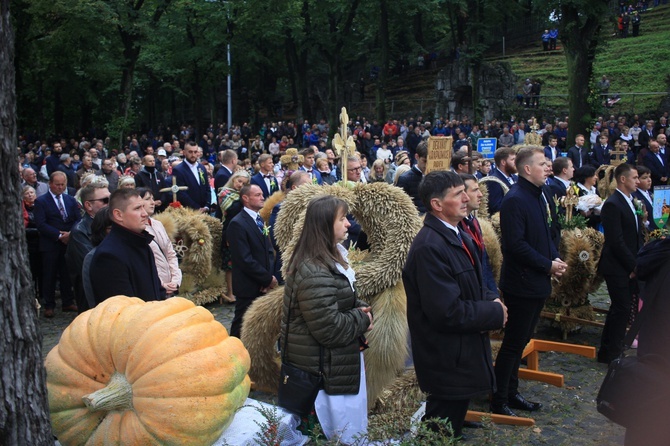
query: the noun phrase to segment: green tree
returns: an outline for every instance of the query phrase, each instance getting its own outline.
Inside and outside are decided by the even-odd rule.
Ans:
[[[560,39],[563,44],[567,64],[568,78],[569,110],[570,121],[568,141],[573,141],[577,134],[582,133],[587,129],[594,118],[594,112],[591,103],[588,99],[590,95],[589,87],[592,83],[593,77],[593,66],[598,46],[603,36],[603,26],[612,18],[608,0],[543,0],[534,4],[538,11],[548,17],[550,13],[556,14],[558,20],[557,25]]]

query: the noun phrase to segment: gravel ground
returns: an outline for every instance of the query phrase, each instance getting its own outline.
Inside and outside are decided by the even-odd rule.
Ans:
[[[561,388],[534,381],[522,381],[521,392],[530,400],[543,402],[544,406],[540,411],[532,414],[536,424],[532,427],[503,426],[485,422],[485,429],[469,429],[464,432],[470,438],[466,444],[483,445],[623,445],[624,430],[598,414],[595,408],[595,398],[607,367],[583,356],[559,353],[548,352],[540,354],[540,370],[563,374],[566,384]],[[57,343],[63,331],[77,315],[70,313],[63,313],[57,310],[55,318],[49,320],[40,315],[40,322],[43,333],[43,353],[44,357]],[[566,342],[583,345],[599,346],[600,328],[585,326],[569,335]],[[217,303],[206,306],[221,323],[229,329],[233,314],[234,305]],[[551,326],[550,322],[543,320],[538,327],[535,338],[563,342],[561,330]],[[608,308],[609,302],[604,285],[597,293],[591,296],[591,302],[598,307]],[[261,401],[274,402],[272,395],[252,391],[250,397]],[[471,403],[471,409],[486,411],[489,405],[486,399]]]

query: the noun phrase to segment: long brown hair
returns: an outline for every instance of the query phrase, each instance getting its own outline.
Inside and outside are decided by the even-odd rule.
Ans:
[[[289,274],[293,274],[299,264],[305,261],[318,263],[328,268],[335,263],[343,264],[344,260],[337,249],[334,231],[334,225],[337,218],[348,213],[348,206],[346,202],[336,197],[329,195],[322,195],[312,199],[307,206],[303,229],[299,239],[291,256],[287,270]]]

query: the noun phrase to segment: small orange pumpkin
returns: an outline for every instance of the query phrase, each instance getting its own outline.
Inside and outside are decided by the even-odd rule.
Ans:
[[[64,332],[58,345],[51,350],[46,359],[47,381],[52,428],[62,445],[211,445],[219,438],[249,394],[250,380],[247,374],[250,367],[250,356],[238,338],[229,337],[225,328],[204,307],[197,307],[189,300],[176,297],[162,301],[148,302],[124,296],[116,296],[106,300],[93,309],[79,315]]]

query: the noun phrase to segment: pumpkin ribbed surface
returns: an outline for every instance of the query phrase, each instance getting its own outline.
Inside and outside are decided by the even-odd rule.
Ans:
[[[63,445],[211,445],[218,439],[249,394],[250,382],[247,374],[250,366],[249,354],[237,337],[229,337],[227,331],[205,308],[197,307],[189,300],[177,297],[155,302],[145,302],[137,298],[117,296],[106,300],[93,309],[79,315],[64,332],[59,343],[47,356],[46,365],[51,420],[55,435]]]

